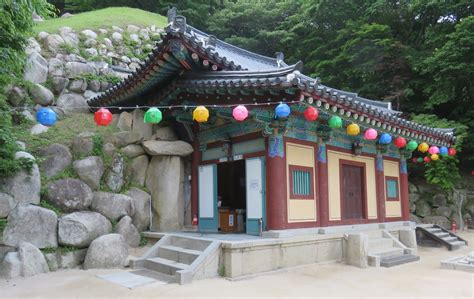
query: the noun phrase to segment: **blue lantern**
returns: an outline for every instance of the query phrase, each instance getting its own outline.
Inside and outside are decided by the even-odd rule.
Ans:
[[[286,104],[284,103],[280,103],[275,109],[275,111],[277,118],[285,118],[289,116],[291,112],[291,111],[290,107]]]
[[[380,137],[379,139],[379,143],[382,144],[390,144],[392,140],[392,139],[391,135],[387,133],[383,133]]]
[[[441,156],[447,156],[448,154],[448,148],[444,146],[442,146],[441,148],[440,146],[439,152]]]
[[[52,109],[48,108],[41,108],[41,109],[37,111],[36,117],[38,122],[43,125],[46,126],[53,126],[56,122],[57,119],[56,114]]]

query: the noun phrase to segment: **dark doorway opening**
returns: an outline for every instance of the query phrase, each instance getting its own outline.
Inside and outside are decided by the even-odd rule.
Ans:
[[[365,166],[354,164],[342,164],[340,169],[341,173],[341,194],[342,214],[343,220],[358,220],[366,218],[365,212],[366,208],[365,199]]]
[[[219,223],[219,230],[223,232],[245,232],[246,208],[246,173],[245,160],[240,160],[231,162],[221,163],[217,165],[218,201]]]

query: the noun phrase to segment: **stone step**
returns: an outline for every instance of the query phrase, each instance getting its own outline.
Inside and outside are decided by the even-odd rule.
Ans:
[[[369,250],[368,255],[371,256],[380,256],[381,258],[398,255],[403,255],[404,251],[403,248],[389,247],[391,248],[386,248],[374,250]]]
[[[372,239],[377,239],[382,238],[382,231],[378,229],[379,230],[373,230],[363,231],[363,233],[368,235],[369,240]]]
[[[426,228],[427,231],[430,232],[434,234],[440,232],[442,232],[442,230],[438,228]]]
[[[453,241],[451,242],[448,243],[454,246],[461,246],[466,245],[465,241]]]
[[[381,259],[380,266],[389,268],[395,266],[411,262],[418,261],[419,261],[421,257],[409,254],[400,254],[402,255],[397,255],[383,258]]]
[[[199,251],[203,251],[213,242],[211,241],[197,239],[178,236],[171,236],[169,245],[186,249],[189,249]]]
[[[369,244],[369,251],[374,250],[375,250],[394,247],[393,246],[393,240],[388,238],[379,238],[375,239],[370,239],[368,240]]]
[[[173,261],[158,257],[147,259],[146,259],[144,263],[144,267],[148,269],[162,273],[167,275],[171,275],[174,276],[176,272],[177,271],[186,269],[190,266],[185,264],[184,264]]]
[[[451,234],[444,232],[440,232],[438,233],[434,233],[434,235],[440,238],[443,238],[448,236]]]
[[[459,239],[456,237],[448,236],[450,237],[446,237],[442,238],[444,241],[449,242],[457,241]]]
[[[170,245],[163,245],[158,248],[158,257],[184,264],[190,265],[203,251],[198,251],[179,247]]]

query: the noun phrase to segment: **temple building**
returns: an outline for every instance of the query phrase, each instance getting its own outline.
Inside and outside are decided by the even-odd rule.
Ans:
[[[171,10],[168,14],[169,23],[152,53],[140,68],[123,81],[89,101],[90,107],[133,107],[140,106],[159,107],[166,122],[172,124],[180,139],[193,145],[190,182],[191,212],[186,214],[189,224],[193,219],[200,232],[240,232],[257,235],[264,231],[272,231],[400,221],[409,219],[407,160],[412,158],[413,148],[408,148],[408,143],[418,151],[420,144],[448,148],[455,143],[452,131],[431,128],[403,119],[400,111],[393,110],[390,103],[366,99],[355,94],[323,85],[318,78],[311,78],[302,74],[303,62],[287,65],[281,52],[274,58],[262,56],[229,44],[186,24],[186,19]],[[193,117],[193,111],[198,105],[209,109],[210,117],[204,122],[197,122]],[[233,110],[238,104],[248,109],[248,117],[242,121],[236,120]]]

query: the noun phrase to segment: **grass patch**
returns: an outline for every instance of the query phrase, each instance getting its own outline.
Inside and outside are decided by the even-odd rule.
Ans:
[[[44,254],[55,253],[59,253],[63,254],[78,251],[76,250],[80,250],[78,248],[66,246],[58,246],[60,247],[52,248],[54,247],[49,247],[41,249],[41,250]]]
[[[25,142],[28,149],[33,155],[36,155],[40,149],[54,143],[58,143],[70,146],[75,136],[82,132],[91,132],[95,133],[103,138],[119,130],[116,126],[98,127],[93,120],[93,114],[86,114],[80,113],[69,115],[65,118],[59,121],[46,132],[38,135],[31,135],[29,131],[31,124],[29,123],[21,124],[15,127],[13,134],[16,139]]]
[[[117,230],[118,220],[111,220],[112,228],[112,232],[110,233],[116,233]]]
[[[76,31],[81,31],[85,29],[97,30],[101,28],[106,28],[114,25],[126,29],[126,25],[132,24],[143,27],[154,25],[159,28],[164,28],[167,24],[167,18],[158,14],[153,13],[134,8],[124,7],[112,7],[104,9],[81,13],[68,18],[57,18],[46,20],[36,25],[34,29],[36,33],[43,31],[51,33],[57,32],[59,28],[66,26],[73,28]]]
[[[4,232],[2,231],[6,228],[8,221],[7,223],[7,219],[0,219],[0,238],[2,233]]]
[[[143,233],[140,233],[140,241],[139,246],[142,247],[148,244],[148,240]]]
[[[41,199],[40,202],[40,207],[42,207],[50,210],[56,213],[57,216],[60,217],[65,213],[59,209],[51,203],[44,199]]]

